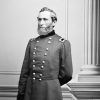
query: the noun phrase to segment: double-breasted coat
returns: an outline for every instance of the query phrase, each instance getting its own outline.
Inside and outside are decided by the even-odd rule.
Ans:
[[[44,36],[40,36],[34,39],[30,39],[27,46],[24,59],[22,67],[19,81],[18,90],[17,100],[62,100],[61,86],[66,83],[70,81],[72,77],[72,63],[71,52],[71,48],[70,44],[68,40],[65,40],[55,33],[54,29],[53,31],[48,34]]]

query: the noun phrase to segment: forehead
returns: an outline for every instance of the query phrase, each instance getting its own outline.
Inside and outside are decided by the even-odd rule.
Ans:
[[[44,12],[40,12],[38,16],[40,18],[51,18],[51,12],[47,11],[42,11]]]

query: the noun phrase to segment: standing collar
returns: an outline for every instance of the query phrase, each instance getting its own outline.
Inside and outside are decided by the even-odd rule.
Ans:
[[[45,35],[41,35],[37,38],[44,38],[55,35],[55,31],[54,30],[49,33]]]

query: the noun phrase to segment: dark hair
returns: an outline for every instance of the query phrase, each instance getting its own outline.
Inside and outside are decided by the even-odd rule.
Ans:
[[[51,12],[51,18],[53,22],[57,21],[57,17],[55,12],[52,10],[46,7],[43,7],[39,12],[47,11]]]

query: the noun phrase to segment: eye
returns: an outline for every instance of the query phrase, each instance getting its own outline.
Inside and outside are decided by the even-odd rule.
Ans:
[[[37,20],[40,21],[43,19],[37,17]]]
[[[43,18],[44,21],[47,21],[49,19]]]

